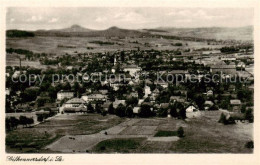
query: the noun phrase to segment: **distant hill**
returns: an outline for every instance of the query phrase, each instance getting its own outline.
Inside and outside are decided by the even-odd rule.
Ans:
[[[164,35],[166,31],[168,34],[166,35],[170,35],[182,37],[194,37],[207,39],[226,40],[233,40],[252,41],[253,39],[253,27],[251,26],[247,26],[245,27],[230,28],[224,27],[219,27],[199,28],[169,28],[163,27],[157,28],[157,30],[161,30],[164,32],[158,32],[160,31],[155,32],[153,28],[153,34],[159,34]]]
[[[18,37],[34,37],[35,36],[34,33],[26,31],[18,30],[10,30],[6,31],[6,36],[11,38]]]
[[[75,24],[75,25],[70,26],[72,27],[62,29],[52,30],[50,31],[54,31],[67,32],[88,32],[93,31],[95,30],[85,28]]]
[[[94,30],[85,28],[78,25],[73,25],[70,27],[62,29],[29,31],[11,30],[7,30],[7,37],[19,37],[34,36],[32,35],[39,36],[46,36],[69,37],[117,37],[121,38],[130,37],[164,37],[170,39],[174,39],[195,41],[216,40],[232,40],[249,41],[253,41],[253,28],[252,26],[233,28],[220,27],[198,28],[181,28],[163,27],[151,29],[132,30],[119,28],[114,26],[109,28],[105,30]]]
[[[116,27],[111,27],[105,30],[93,30],[84,28],[78,25],[74,25],[69,28],[52,30],[38,30],[34,32],[36,36],[52,36],[69,37],[73,36],[86,37],[139,37],[145,35],[149,35],[149,33],[147,32],[141,32],[137,30],[133,30],[123,29]]]

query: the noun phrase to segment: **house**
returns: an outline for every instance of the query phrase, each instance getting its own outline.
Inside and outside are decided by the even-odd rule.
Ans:
[[[192,104],[190,104],[187,108],[186,106],[186,111],[187,113],[194,112],[198,110],[197,106],[196,106]]]
[[[77,98],[73,98],[69,100],[65,103],[63,105],[61,108],[61,112],[62,111],[66,113],[84,112],[87,112],[86,100],[85,102],[83,99]]]
[[[141,105],[144,101],[144,99],[139,99],[138,101],[138,105]]]
[[[144,89],[145,96],[143,97],[149,97],[147,96],[151,94],[151,90],[149,86],[145,86]]]
[[[154,83],[155,85],[159,85],[163,87],[163,88],[167,88],[168,87],[168,83],[164,81],[155,81]]]
[[[141,109],[139,108],[141,107],[134,107],[133,110],[134,115],[135,114],[139,114]]]
[[[129,66],[125,66],[123,70],[125,72],[129,72],[130,75],[133,76],[138,72],[141,71],[141,67],[139,67],[135,65],[127,65]]]
[[[211,65],[210,72],[214,74],[216,73],[220,73],[222,72],[228,74],[235,74],[236,72],[236,67],[232,65],[213,65],[212,67]]]
[[[116,108],[120,105],[118,104],[126,105],[126,100],[118,100],[116,99],[113,103],[113,107]]]
[[[108,90],[99,90],[100,93],[104,95],[106,95],[108,92]]]
[[[81,98],[82,99],[87,102],[94,101],[103,101],[103,102],[107,101],[107,95],[99,94],[92,94],[86,95],[88,94],[83,94]]]
[[[49,115],[50,113],[50,111],[46,111],[42,109],[38,111],[37,110],[35,114],[38,116],[39,115]]]
[[[168,109],[170,104],[168,103],[162,103],[161,102],[160,107],[164,109]]]
[[[221,53],[221,51],[219,50],[210,50],[206,51],[203,51],[202,54],[204,55],[217,54]]]
[[[61,90],[61,92],[60,90],[57,94],[57,100],[59,100],[59,101],[64,99],[67,98],[69,99],[74,97],[74,92]]]
[[[205,109],[206,110],[210,109],[214,104],[213,102],[208,100],[209,101],[205,101],[204,105]]]
[[[233,111],[235,111],[239,112],[241,109],[241,101],[237,99],[233,99],[235,100],[230,100],[230,105]]]
[[[208,92],[206,93],[208,97],[211,96],[213,96],[213,91],[212,90],[208,90],[210,91],[206,91]]]
[[[108,111],[109,107],[111,104],[111,102],[105,102],[101,107],[105,110],[103,111]]]
[[[244,62],[240,62],[237,64],[237,68],[245,69],[246,66]]]
[[[182,103],[186,102],[185,101],[185,97],[184,99],[182,96],[171,96],[170,99],[170,101],[176,102],[175,101]]]
[[[235,85],[230,85],[228,89],[229,92],[232,92],[236,90],[236,89]]]
[[[138,93],[137,92],[133,92],[131,93],[126,97],[130,98],[133,97],[138,98]]]
[[[5,93],[6,95],[10,95],[10,89],[8,88],[6,88]]]

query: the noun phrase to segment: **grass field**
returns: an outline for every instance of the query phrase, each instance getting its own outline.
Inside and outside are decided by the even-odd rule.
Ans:
[[[11,153],[14,152],[36,152],[40,150],[45,146],[53,142],[63,136],[68,135],[83,135],[96,133],[102,130],[114,126],[125,120],[115,116],[102,116],[99,114],[75,115],[71,115],[61,115],[54,118],[44,123],[37,125],[33,128],[29,128],[19,129],[7,133],[6,138],[6,151]]]
[[[35,53],[50,53],[59,55],[63,55],[67,53],[72,54],[76,52],[80,53],[91,52],[101,52],[121,50],[131,50],[137,48],[135,47],[140,47],[140,49],[145,49],[166,50],[174,50],[180,48],[184,49],[193,48],[201,48],[205,47],[214,48],[219,48],[225,45],[207,45],[207,42],[200,42],[186,41],[166,39],[156,38],[137,38],[115,39],[108,39],[104,37],[68,37],[70,38],[62,37],[34,37],[32,38],[7,38],[6,43],[6,48],[22,49],[26,49],[34,52]],[[98,44],[96,41],[110,42],[115,44],[111,45],[104,44],[102,45]],[[173,44],[178,42],[183,43],[183,46],[173,46]],[[86,49],[89,47],[94,49]],[[150,46],[145,46],[146,43]]]
[[[253,140],[253,124],[248,123],[229,125],[224,125],[217,122],[221,113],[220,111],[215,111],[213,112],[202,112],[202,116],[198,118],[190,119],[186,121],[171,119],[166,118],[144,119],[134,124],[133,126],[140,125],[153,125],[157,124],[156,132],[152,136],[151,138],[157,138],[156,142],[148,139],[142,141],[139,146],[130,152],[137,153],[251,153],[254,151],[245,147],[245,145],[248,141]],[[94,146],[93,152],[101,152],[105,153],[110,152],[124,152],[124,145],[120,149],[120,145],[111,148],[111,143],[113,143],[115,139],[110,139],[99,143],[95,148]],[[181,126],[184,128],[185,137],[181,138],[176,137],[176,129]],[[165,138],[169,138],[174,137],[178,138],[178,140],[167,141]],[[132,138],[128,138],[123,140],[126,141]],[[106,143],[110,147],[106,148]],[[103,145],[103,151],[101,148]],[[160,142],[160,138],[162,138]]]
[[[224,125],[218,122],[221,111],[212,111],[208,112],[202,111],[202,115],[197,118],[188,119],[185,121],[172,118],[134,118],[130,119],[120,118],[113,115],[103,116],[98,114],[76,115],[61,115],[54,118],[47,122],[38,125],[33,128],[20,129],[7,133],[6,141],[7,147],[6,151],[10,153],[15,152],[49,152],[53,153],[64,152],[68,153],[72,152],[113,153],[198,153],[252,153],[253,149],[246,148],[245,144],[253,139],[253,123],[240,123],[232,125]],[[182,138],[176,137],[176,131],[179,127],[183,127],[185,136]]]
[[[122,153],[131,153],[135,152],[135,151],[142,143],[145,139],[146,138],[131,138],[129,139],[111,139],[105,140],[97,144],[92,151],[95,153],[100,153],[104,152],[111,153],[117,152]]]

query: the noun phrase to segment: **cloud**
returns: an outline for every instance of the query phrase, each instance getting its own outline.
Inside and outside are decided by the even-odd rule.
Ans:
[[[213,15],[209,13],[204,10],[200,9],[201,10],[194,11],[190,10],[186,10],[172,11],[166,14],[166,15],[170,17],[174,17],[175,20],[182,19],[190,19],[190,21],[192,17],[192,20],[212,20],[222,18],[226,17],[225,16],[216,14],[216,13]]]
[[[95,22],[100,22],[98,23],[106,21],[108,19],[105,17],[97,17],[95,20]]]
[[[37,22],[42,21],[43,17],[42,19],[42,16],[33,16],[31,17],[27,19],[26,18],[26,22]]]
[[[59,19],[57,18],[53,18],[48,21],[49,23],[53,23],[58,22]]]

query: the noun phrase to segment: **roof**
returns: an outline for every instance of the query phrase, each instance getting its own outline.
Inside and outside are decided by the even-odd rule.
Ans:
[[[102,94],[92,94],[87,96],[89,97],[87,98],[98,99],[102,99],[107,98],[107,96]]]
[[[71,91],[62,90],[57,93],[74,93]]]
[[[186,70],[173,70],[169,72],[167,73],[169,74],[188,74],[188,71]]]
[[[168,108],[170,104],[168,103],[161,103],[161,108]]]
[[[241,101],[239,100],[230,100],[230,104],[233,105],[240,105],[241,103]]]
[[[65,103],[68,104],[82,104],[87,103],[82,99],[78,98],[74,98],[69,100]]]
[[[213,69],[235,69],[235,66],[233,65],[214,65],[210,67]]]
[[[127,68],[134,68],[132,69],[136,68],[134,69],[140,69],[140,67],[136,65],[128,65],[123,67],[126,69]]]
[[[205,101],[205,103],[203,104],[207,105],[211,105],[215,104],[211,101]]]

